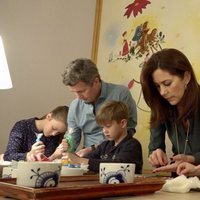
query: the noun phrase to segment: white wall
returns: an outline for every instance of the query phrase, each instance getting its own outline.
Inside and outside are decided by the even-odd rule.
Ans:
[[[16,121],[27,118],[37,116],[42,116],[55,107],[59,105],[68,105],[74,97],[63,84],[61,75],[66,65],[72,60],[79,57],[91,57],[92,39],[95,14],[95,10],[96,0],[0,0],[0,34],[3,38],[6,54],[14,88],[10,90],[0,90],[0,153],[4,152],[7,143],[10,130]]]

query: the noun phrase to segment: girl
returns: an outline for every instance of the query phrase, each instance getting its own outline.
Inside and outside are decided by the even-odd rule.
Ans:
[[[10,134],[8,143],[7,148],[4,154],[4,160],[8,161],[15,160],[17,161],[22,160],[32,161],[36,160],[41,159],[53,160],[57,158],[61,158],[63,153],[68,147],[66,140],[62,140],[64,134],[67,129],[67,122],[68,106],[59,106],[52,111],[41,118],[34,118],[23,120],[17,122],[12,129]],[[36,155],[41,155],[40,158]]]

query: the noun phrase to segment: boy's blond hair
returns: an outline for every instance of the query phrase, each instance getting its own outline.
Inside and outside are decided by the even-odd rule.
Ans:
[[[110,101],[103,104],[98,111],[96,115],[96,119],[97,123],[101,126],[106,124],[107,123],[111,123],[112,121],[116,121],[118,123],[123,119],[129,120],[128,119],[128,109],[126,105],[122,102],[118,101]]]

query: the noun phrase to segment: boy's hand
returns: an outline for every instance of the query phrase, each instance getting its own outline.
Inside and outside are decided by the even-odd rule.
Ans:
[[[71,159],[69,160],[73,163],[71,164],[80,164],[78,165],[84,164],[88,164],[88,159],[79,157],[79,156],[74,153],[66,153],[65,156],[66,158]]]
[[[92,148],[91,147],[88,147],[84,148],[80,150],[77,152],[76,153],[79,157],[83,157],[90,153],[91,151],[92,153]]]

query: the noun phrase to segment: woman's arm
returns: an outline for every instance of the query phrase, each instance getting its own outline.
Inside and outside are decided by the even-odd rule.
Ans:
[[[166,129],[164,124],[161,124],[155,128],[150,129],[150,142],[148,147],[149,149],[149,161],[151,165],[156,167],[166,165],[168,162],[167,155],[166,157],[165,150],[166,146],[165,145],[165,135]]]

